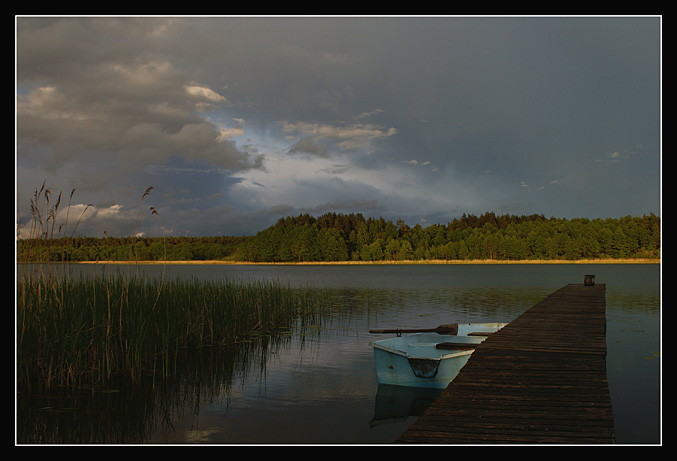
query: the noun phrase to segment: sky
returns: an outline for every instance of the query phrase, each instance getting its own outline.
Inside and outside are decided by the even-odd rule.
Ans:
[[[27,237],[34,219],[30,201],[45,183],[51,201],[38,203],[44,225],[61,192],[54,235],[117,236],[182,236],[253,235],[283,217],[301,214],[354,213],[417,225],[444,224],[465,214],[541,214],[549,218],[613,218],[661,213],[661,57],[662,17],[52,17],[15,16],[15,205],[17,229]]]

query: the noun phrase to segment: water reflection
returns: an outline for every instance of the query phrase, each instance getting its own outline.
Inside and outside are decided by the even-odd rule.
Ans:
[[[384,424],[407,421],[412,417],[420,416],[441,394],[444,391],[440,389],[406,387],[383,384],[379,384],[377,391],[375,402],[374,416],[370,423],[372,427]]]
[[[206,349],[184,361],[187,368],[172,380],[154,381],[150,375],[143,378],[141,385],[131,386],[123,380],[113,389],[82,389],[78,392],[37,395],[17,393],[17,443],[121,444],[144,443],[357,443],[392,443],[435,396],[419,394],[417,390],[378,385],[369,341],[382,338],[368,334],[369,329],[394,327],[423,328],[448,323],[509,322],[556,289],[568,283],[581,283],[583,274],[593,273],[599,283],[607,283],[608,374],[616,421],[617,443],[657,443],[660,432],[660,279],[657,267],[637,266],[601,267],[560,266],[376,267],[198,267],[168,267],[168,277],[200,276],[215,279],[271,280],[301,287],[318,287],[332,309],[314,325],[299,326],[275,337],[263,336],[229,349]],[[162,273],[161,265],[142,269],[147,276]],[[105,272],[100,268],[75,266],[73,270]],[[104,270],[109,274],[117,270],[110,266]]]
[[[197,415],[204,403],[227,400],[235,382],[248,379],[251,374],[259,378],[265,373],[268,358],[287,345],[290,339],[284,335],[276,338],[262,337],[255,341],[237,344],[229,349],[206,348],[198,352],[186,352],[187,356],[179,362],[185,365],[175,377],[158,380],[150,373],[133,384],[123,378],[109,388],[93,388],[67,392],[62,390],[46,394],[36,395],[20,390],[17,397],[17,442],[32,444],[108,444],[142,443],[149,440],[154,433],[172,434],[175,421],[189,411],[194,411]]]

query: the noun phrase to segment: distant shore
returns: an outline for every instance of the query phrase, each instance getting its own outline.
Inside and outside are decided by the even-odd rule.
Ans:
[[[76,264],[117,264],[126,265],[130,264],[159,265],[165,264],[172,265],[288,265],[411,265],[472,265],[529,264],[652,264],[661,264],[661,259],[583,259],[579,260],[417,260],[395,261],[345,261],[323,262],[258,262],[211,260],[171,261],[84,261],[72,262]]]

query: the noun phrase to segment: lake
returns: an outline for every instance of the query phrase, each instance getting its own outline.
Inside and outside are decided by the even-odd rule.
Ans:
[[[137,268],[149,277],[178,277],[217,280],[269,280],[296,287],[312,287],[321,290],[334,311],[322,324],[275,338],[265,337],[242,346],[240,354],[226,356],[216,351],[199,356],[182,377],[166,382],[148,382],[128,390],[124,386],[104,392],[17,397],[17,439],[18,443],[126,444],[391,444],[440,393],[378,385],[370,341],[385,337],[368,333],[373,328],[428,328],[448,323],[509,322],[558,288],[570,283],[582,283],[585,274],[595,274],[597,283],[606,283],[607,317],[607,371],[615,421],[617,444],[661,444],[661,266],[657,264],[620,265],[614,264],[502,264],[428,265],[150,265]],[[128,271],[128,265],[72,265],[73,275]]]

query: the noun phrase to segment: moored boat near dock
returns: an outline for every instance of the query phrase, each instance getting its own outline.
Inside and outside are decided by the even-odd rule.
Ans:
[[[395,333],[396,337],[370,342],[374,349],[375,364],[379,383],[390,385],[445,389],[466,363],[477,345],[484,341],[486,337],[506,325],[502,323],[476,323],[474,324],[456,324],[442,325],[434,329],[414,330],[401,329],[387,330],[371,330],[370,333]],[[406,336],[401,333],[412,333]]]
[[[455,378],[441,394],[395,442],[399,443],[474,444],[482,443],[493,444],[613,444],[615,440],[615,424],[607,377],[606,314],[605,284],[594,283],[593,276],[586,276],[584,283],[566,285],[548,296],[481,343]]]

